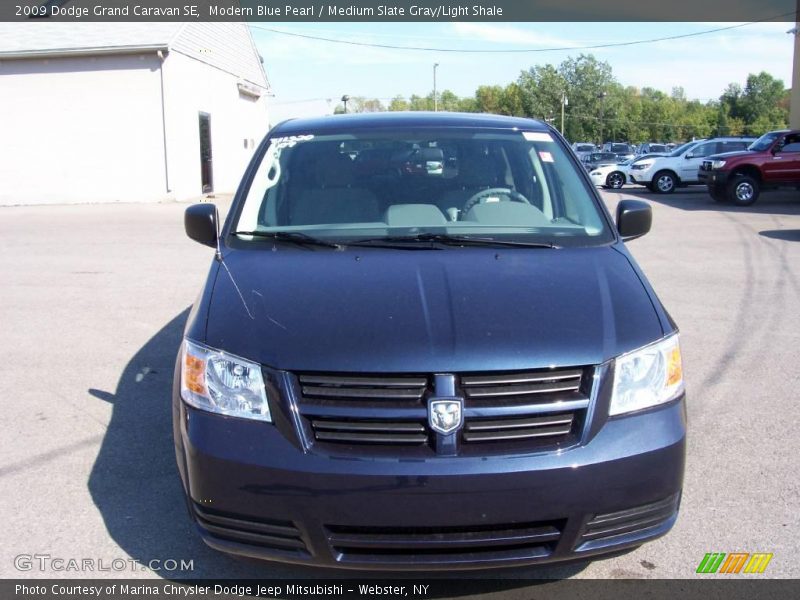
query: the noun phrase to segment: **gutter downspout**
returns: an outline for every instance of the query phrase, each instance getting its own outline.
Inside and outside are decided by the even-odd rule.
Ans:
[[[166,58],[165,54],[162,50],[158,50],[157,54],[161,62],[159,69],[160,76],[161,98],[162,132],[164,158],[165,180],[165,186],[167,194],[171,193],[169,174],[168,152],[167,133],[166,118],[165,97],[164,74],[163,68]]]
[[[795,28],[790,32],[793,32],[794,38],[793,77],[790,100],[790,127],[794,129],[800,129],[800,0],[797,0],[797,5],[795,17]]]

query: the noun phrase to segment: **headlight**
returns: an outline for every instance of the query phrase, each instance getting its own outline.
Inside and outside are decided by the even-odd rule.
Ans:
[[[631,168],[635,170],[643,170],[651,167],[654,163],[654,161],[644,161],[640,162],[637,162],[633,164],[632,164]]]
[[[181,396],[186,403],[198,409],[225,415],[271,422],[271,415],[260,365],[246,360],[184,339],[181,361]]]
[[[678,335],[676,334],[657,342],[616,358],[612,397],[609,414],[613,416],[654,406],[668,402],[679,396],[684,391],[684,385]]]
[[[711,162],[712,169],[720,169],[726,164],[726,160],[715,160]]]

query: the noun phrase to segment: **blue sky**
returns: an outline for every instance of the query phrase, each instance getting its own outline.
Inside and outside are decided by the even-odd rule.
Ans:
[[[253,36],[262,55],[275,96],[272,101],[274,119],[320,113],[345,94],[388,99],[396,95],[427,94],[432,88],[432,64],[438,62],[438,89],[449,89],[459,95],[471,95],[479,84],[505,84],[516,79],[520,71],[535,64],[558,63],[570,55],[577,56],[582,50],[555,51],[521,54],[460,54],[431,51],[405,51],[349,46],[291,37],[260,30],[258,26],[323,37],[391,45],[481,49],[572,47],[678,35],[734,25],[730,23],[493,23],[449,22],[439,23],[254,23]],[[689,97],[704,100],[716,98],[730,81],[743,84],[748,73],[766,70],[791,86],[793,36],[786,34],[792,23],[757,23],[736,29],[684,39],[616,48],[584,50],[611,64],[616,78],[626,85],[654,87],[669,92],[673,86],[682,86]]]

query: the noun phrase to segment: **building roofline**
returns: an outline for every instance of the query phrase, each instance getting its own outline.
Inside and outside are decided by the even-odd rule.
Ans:
[[[62,48],[6,51],[0,51],[0,60],[21,59],[54,58],[81,56],[101,56],[129,54],[155,53],[159,51],[169,52],[169,44],[148,44],[146,45],[114,46],[75,48]]]

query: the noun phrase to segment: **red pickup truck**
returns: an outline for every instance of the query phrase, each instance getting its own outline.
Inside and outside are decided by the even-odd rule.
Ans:
[[[718,202],[731,202],[740,206],[749,206],[757,200],[761,190],[788,186],[800,189],[800,130],[781,130],[766,133],[756,141],[745,151],[719,154],[710,156],[703,160],[698,172],[699,181],[706,184],[711,197]]]

